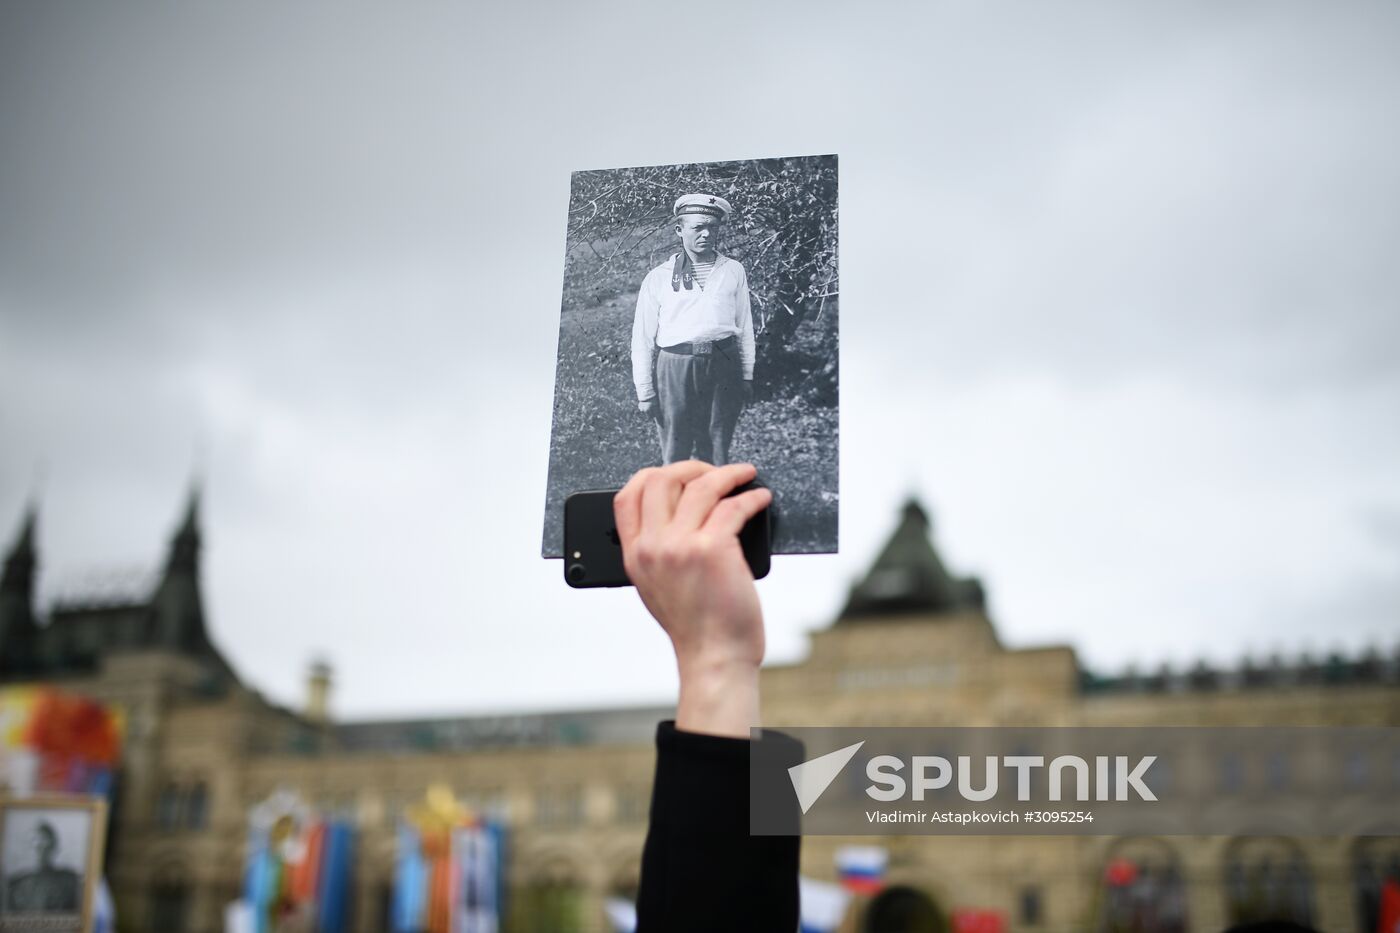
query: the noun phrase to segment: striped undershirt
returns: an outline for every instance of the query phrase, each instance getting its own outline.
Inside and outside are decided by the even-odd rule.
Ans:
[[[715,260],[705,262],[696,261],[692,263],[694,278],[703,291],[709,276],[715,265]]]

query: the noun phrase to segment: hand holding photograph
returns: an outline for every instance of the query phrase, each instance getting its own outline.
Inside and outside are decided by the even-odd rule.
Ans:
[[[753,462],[775,496],[774,553],[825,553],[837,549],[839,360],[837,234],[837,157],[825,155],[576,172],[571,191],[542,556],[561,557],[563,500],[572,492],[620,487],[637,469],[694,458],[711,463]]]

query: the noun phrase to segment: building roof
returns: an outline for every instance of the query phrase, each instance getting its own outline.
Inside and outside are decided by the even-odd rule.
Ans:
[[[865,577],[852,588],[846,604],[838,619],[838,623],[871,621],[915,614],[936,615],[969,610],[982,611],[985,605],[984,591],[976,578],[955,576],[948,571],[931,541],[931,524],[927,511],[912,497],[903,508],[899,524]]]
[[[552,747],[578,745],[643,744],[653,740],[659,720],[674,718],[674,706],[642,706],[602,709],[437,718],[350,722],[333,726],[337,750],[348,752],[407,753],[433,751],[459,751],[519,747]]]
[[[209,638],[204,617],[199,581],[200,534],[198,524],[199,493],[197,487],[190,491],[179,526],[171,540],[169,555],[157,586],[146,594],[106,600],[53,605],[46,624],[39,626],[32,606],[35,559],[33,506],[28,509],[20,533],[6,562],[4,580],[0,590],[0,634],[6,641],[17,632],[27,634],[23,654],[7,649],[0,655],[0,667],[17,676],[38,677],[89,670],[98,665],[102,656],[115,650],[163,648],[197,659],[207,665],[212,680],[224,684],[237,683],[237,675]]]

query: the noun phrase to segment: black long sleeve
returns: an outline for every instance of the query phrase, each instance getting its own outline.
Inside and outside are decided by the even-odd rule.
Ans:
[[[750,836],[749,831],[750,740],[680,732],[670,720],[660,724],[657,733],[657,764],[640,880],[637,933],[686,933],[690,931],[753,931],[757,933],[794,933],[799,923],[798,882],[800,836]],[[802,744],[782,734],[766,732],[761,742],[775,743],[781,757],[797,765],[802,759]]]

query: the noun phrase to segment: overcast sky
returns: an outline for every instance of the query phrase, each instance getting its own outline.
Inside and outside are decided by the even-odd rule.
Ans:
[[[580,168],[835,152],[841,156],[842,434],[841,554],[778,559],[764,584],[772,663],[801,659],[808,631],[828,624],[914,491],[928,504],[947,563],[984,578],[995,623],[1008,646],[1068,642],[1096,669],[1396,645],[1400,612],[1400,8],[1391,3],[1104,3],[714,3],[692,9],[644,4],[6,4],[0,8],[0,535],[9,543],[28,496],[39,496],[43,601],[102,570],[160,564],[193,473],[205,478],[205,597],[213,636],[245,677],[279,701],[300,704],[306,662],[321,653],[334,663],[339,715],[382,716],[666,701],[676,682],[667,646],[631,592],[571,592],[557,562],[538,558],[569,175]]]

